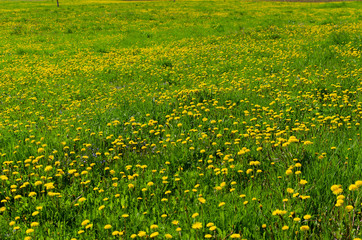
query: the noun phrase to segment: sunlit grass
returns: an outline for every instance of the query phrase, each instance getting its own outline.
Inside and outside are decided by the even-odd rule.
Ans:
[[[58,9],[54,1],[2,2],[0,7],[1,26],[0,31],[0,164],[0,239],[129,239],[133,238],[216,239],[240,238],[247,239],[358,239],[361,235],[361,118],[362,110],[361,87],[361,2],[327,3],[242,2],[236,1],[147,1],[143,2],[77,1],[61,1]]]

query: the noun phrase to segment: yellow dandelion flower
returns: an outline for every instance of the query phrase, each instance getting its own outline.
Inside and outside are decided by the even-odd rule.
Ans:
[[[150,237],[151,238],[153,238],[159,235],[159,232],[155,232],[151,234]]]
[[[143,237],[146,236],[146,232],[144,231],[139,231],[139,233],[137,234],[139,237]]]
[[[303,217],[305,220],[309,220],[311,217],[311,215],[306,215]]]
[[[104,229],[109,229],[113,227],[109,224],[108,224],[104,226]]]
[[[304,225],[300,227],[300,230],[303,231],[308,231],[310,229],[308,225]]]
[[[158,225],[154,224],[150,226],[150,229],[157,229],[158,227]]]
[[[165,238],[168,239],[172,239],[173,238],[171,234],[165,234]]]
[[[30,226],[32,227],[36,227],[40,225],[39,224],[38,222],[32,222]]]
[[[85,220],[80,224],[83,226],[87,225],[90,221],[87,219]]]
[[[231,237],[230,238],[234,239],[235,238],[241,238],[241,235],[239,234],[233,234],[229,236]]]
[[[349,206],[346,206],[346,210],[349,212],[353,210],[355,208],[351,205],[347,205]]]
[[[202,223],[201,222],[197,222],[193,224],[192,227],[194,229],[201,229],[202,227]]]
[[[93,224],[89,224],[84,228],[87,229],[94,227],[93,226]]]

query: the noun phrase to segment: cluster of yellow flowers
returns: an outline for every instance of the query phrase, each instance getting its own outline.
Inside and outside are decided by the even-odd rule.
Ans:
[[[12,60],[1,62],[0,97],[0,187],[0,235],[15,239],[67,238],[72,239],[144,238],[165,239],[227,238],[238,239],[252,237],[279,238],[302,235],[307,239],[317,233],[331,230],[337,239],[358,237],[361,218],[361,185],[358,164],[362,107],[360,96],[362,89],[360,61],[361,51],[352,40],[328,46],[333,55],[321,57],[314,53],[321,43],[338,42],[343,33],[355,36],[362,24],[346,22],[340,26],[333,24],[289,24],[284,27],[270,26],[222,35],[185,39],[145,47],[113,48],[108,51],[93,52],[93,41],[82,36],[82,41],[73,43],[86,46],[75,50],[73,45],[58,46],[30,43],[34,51],[41,51],[43,45],[53,51],[52,57],[25,53],[11,54],[16,50],[10,43],[4,52]],[[151,10],[133,8],[129,13],[119,8],[120,13],[108,6],[99,6],[98,15],[85,15],[102,27],[124,25],[122,18],[137,19],[134,24],[151,24],[153,17]],[[210,13],[193,9],[189,15],[202,19],[230,17],[228,4],[221,1],[215,3],[221,10]],[[251,3],[248,8],[260,18],[279,12],[272,4],[263,2],[265,9],[260,11],[257,3]],[[337,184],[330,187],[331,193],[325,195],[325,181],[330,179],[345,184],[351,172],[354,182],[345,194],[342,185]],[[165,2],[151,3],[171,10],[164,13],[171,19],[171,14],[185,15],[183,8],[166,8]],[[117,32],[105,38],[124,39],[125,31]],[[329,62],[335,53],[339,67],[332,67]],[[152,27],[153,34],[171,26],[161,24],[159,28]],[[86,28],[81,20],[73,20],[78,29]],[[33,26],[36,30],[47,29],[44,22]],[[5,22],[4,28],[13,28],[12,23]],[[152,15],[146,22],[141,19],[148,14]],[[341,9],[330,10],[335,14],[341,13]],[[69,36],[74,34],[61,25]],[[212,29],[223,31],[220,24]],[[30,41],[34,35],[21,37]],[[234,12],[242,17],[245,12]],[[282,5],[283,12],[290,8]]]

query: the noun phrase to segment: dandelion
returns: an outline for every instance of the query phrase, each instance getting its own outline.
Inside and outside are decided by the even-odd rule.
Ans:
[[[303,180],[300,180],[299,184],[304,185],[308,183],[307,181],[302,179]]]
[[[283,226],[282,229],[284,231],[288,230],[289,228],[289,226]]]
[[[225,202],[221,202],[221,204],[220,202],[218,206],[221,207],[225,205]]]
[[[311,217],[311,215],[306,215],[303,217],[305,220],[309,220]]]
[[[39,224],[38,222],[32,222],[30,226],[32,227],[36,227],[40,225]]]
[[[154,224],[150,226],[150,229],[157,229],[158,227],[159,226]]]
[[[192,216],[192,218],[197,218],[195,217],[199,216],[199,213],[194,213]]]
[[[104,229],[109,229],[113,227],[109,224],[108,224],[104,226]]]
[[[354,184],[351,184],[349,187],[350,192],[351,191],[355,191],[358,190],[358,186]]]
[[[202,227],[202,223],[201,222],[197,222],[193,224],[192,227],[194,229],[201,229]]]
[[[85,220],[80,224],[83,226],[87,225],[90,221],[87,219]]]
[[[165,238],[168,239],[172,239],[173,238],[171,234],[165,234]]]
[[[304,225],[300,227],[300,230],[303,231],[308,231],[310,229],[308,225]]]
[[[26,230],[26,234],[29,234],[34,232],[34,229],[30,229],[32,228]]]
[[[143,237],[146,236],[146,232],[144,231],[139,231],[139,233],[137,234],[139,237]]]
[[[27,195],[30,197],[36,196],[38,194],[35,192],[31,192]]]
[[[241,238],[241,235],[239,234],[233,234],[229,236],[231,237],[230,238],[234,239],[235,238]]]
[[[353,210],[355,208],[351,205],[350,205],[346,206],[347,213],[348,212],[349,212]]]
[[[150,237],[151,238],[153,238],[159,235],[159,232],[155,232],[151,234]]]

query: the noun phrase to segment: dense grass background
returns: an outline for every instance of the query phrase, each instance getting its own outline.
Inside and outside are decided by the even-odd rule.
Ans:
[[[58,9],[53,1],[0,1],[0,157],[1,169],[0,238],[15,239],[30,237],[34,239],[96,239],[143,237],[151,237],[161,238],[192,239],[208,237],[219,239],[238,237],[249,239],[353,239],[360,236],[361,216],[360,185],[362,165],[360,126],[362,110],[361,87],[361,2],[308,3],[221,1],[128,1],[61,1]]]

